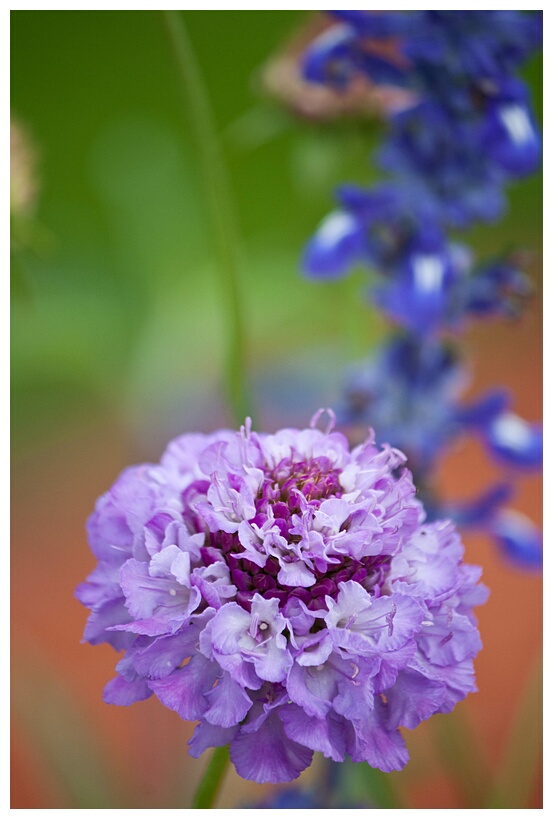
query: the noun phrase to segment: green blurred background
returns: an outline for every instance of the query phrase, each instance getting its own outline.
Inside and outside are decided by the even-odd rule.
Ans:
[[[198,166],[197,143],[159,11],[17,11],[11,13],[12,113],[28,133],[36,154],[37,200],[12,253],[12,305],[13,609],[14,747],[12,807],[176,807],[186,805],[186,775],[193,780],[204,763],[187,762],[182,727],[147,703],[116,715],[100,702],[101,685],[112,675],[114,653],[78,645],[86,614],[71,598],[73,586],[93,567],[82,525],[95,500],[128,462],[157,458],[169,436],[188,430],[208,430],[233,421],[224,396],[225,309],[214,260],[214,239]],[[258,428],[306,424],[315,409],[335,402],[344,365],[367,351],[384,333],[385,322],[360,299],[366,281],[361,271],[341,282],[323,285],[303,281],[298,268],[303,244],[332,205],[333,185],[345,180],[367,183],[376,176],[367,159],[384,126],[369,118],[320,124],[297,119],[263,93],[259,69],[310,14],[298,11],[190,11],[183,14],[208,91],[226,163],[245,257],[239,281],[244,307],[253,418]],[[468,238],[482,254],[518,244],[534,249],[536,303],[526,335],[535,368],[526,373],[527,410],[540,415],[541,180],[536,175],[512,190],[509,216],[498,226],[475,229]],[[144,735],[160,759],[179,754],[169,780],[132,760],[133,747]],[[535,58],[525,71],[541,119],[541,59]],[[120,777],[101,774],[107,735]],[[165,726],[167,742],[154,738],[160,722]]]
[[[13,110],[30,131],[39,153],[40,192],[38,218],[46,233],[39,252],[19,255],[13,319],[14,444],[17,450],[56,430],[116,408],[147,428],[152,417],[178,432],[184,422],[205,419],[204,403],[218,394],[225,334],[212,250],[213,240],[197,167],[194,138],[160,15],[154,12],[51,12],[17,12],[13,16]],[[297,122],[259,94],[258,70],[306,13],[272,12],[188,12],[185,19],[205,78],[229,170],[246,260],[241,275],[252,374],[271,403],[282,401],[267,382],[267,371],[279,369],[291,390],[324,379],[324,370],[348,357],[356,343],[361,353],[371,332],[350,281],[316,289],[298,275],[301,247],[331,203],[331,189],[338,180],[364,175],[367,150],[376,127],[333,127],[322,130]],[[311,413],[313,397],[299,397],[298,422]],[[221,420],[215,409],[204,422],[207,426]]]

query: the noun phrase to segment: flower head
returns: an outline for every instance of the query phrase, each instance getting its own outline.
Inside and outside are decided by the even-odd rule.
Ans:
[[[319,413],[308,430],[284,429],[270,435],[252,433],[249,422],[238,432],[220,431],[210,435],[185,435],[172,442],[159,463],[128,469],[97,505],[87,527],[98,566],[76,594],[92,611],[84,635],[92,644],[105,641],[126,652],[117,665],[118,676],[105,687],[105,701],[125,705],[154,694],[184,719],[199,721],[189,747],[195,757],[211,746],[230,744],[231,757],[240,776],[260,782],[292,781],[309,764],[315,750],[338,762],[348,756],[386,771],[403,768],[409,758],[399,728],[412,728],[436,712],[448,712],[475,687],[472,662],[481,645],[471,607],[484,601],[487,591],[478,584],[480,569],[462,564],[463,548],[451,522],[424,524],[425,514],[400,451],[376,445],[373,435],[351,451],[342,434],[316,428]]]

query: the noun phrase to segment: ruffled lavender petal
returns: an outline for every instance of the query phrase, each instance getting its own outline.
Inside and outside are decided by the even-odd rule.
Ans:
[[[253,702],[244,689],[230,677],[229,673],[224,673],[215,687],[205,694],[210,707],[204,714],[204,718],[212,724],[224,727],[230,727],[239,723],[245,718]]]
[[[118,676],[106,684],[103,694],[103,701],[110,704],[129,706],[135,702],[145,700],[153,694],[148,685],[147,680],[139,679],[133,681],[129,681],[120,676]]]
[[[387,728],[393,729],[403,726],[407,728],[415,728],[419,723],[438,711],[444,701],[446,688],[443,682],[432,680],[413,670],[405,669],[399,675],[396,682],[387,692],[388,717]]]
[[[197,758],[208,748],[213,747],[219,747],[227,745],[232,741],[236,734],[238,729],[235,727],[227,728],[214,725],[207,722],[203,722],[196,726],[192,737],[188,744],[189,746],[189,752],[191,756]]]
[[[331,713],[322,719],[307,716],[302,708],[292,704],[283,706],[280,713],[286,735],[291,739],[335,761],[343,761],[345,753],[345,740],[342,719]]]
[[[191,720],[201,719],[209,704],[206,697],[216,680],[218,672],[217,666],[207,660],[202,655],[196,654],[185,667],[176,670],[164,679],[150,680],[149,685],[151,689],[165,706],[177,712],[182,719]]]
[[[130,616],[126,608],[124,597],[107,600],[98,607],[94,607],[85,627],[83,639],[94,645],[104,642],[111,644],[117,650],[128,648],[134,638],[130,635],[111,630],[130,620]]]
[[[89,523],[91,542],[100,562],[75,594],[91,611],[84,638],[93,643],[108,642],[125,652],[116,669],[119,675],[106,686],[105,700],[124,705],[154,695],[183,719],[199,721],[189,746],[192,756],[228,743],[238,774],[258,782],[290,781],[299,775],[317,751],[336,761],[348,756],[386,771],[401,769],[409,758],[398,728],[411,728],[438,712],[446,712],[475,688],[472,661],[481,645],[473,609],[487,598],[478,567],[463,565],[463,547],[452,523],[437,521],[428,525],[402,453],[388,446],[378,448],[373,434],[352,451],[343,435],[332,432],[333,413],[326,432],[316,428],[321,412],[306,430],[283,429],[273,435],[255,434],[248,423],[238,434],[224,430],[209,436],[183,436],[169,446],[159,464],[129,469],[100,501]]]
[[[408,761],[409,755],[402,737],[399,731],[385,728],[387,721],[387,706],[378,701],[373,712],[364,719],[352,721],[347,734],[347,744],[346,748],[353,761],[358,762],[366,761],[371,766],[386,772],[402,769]]]
[[[289,782],[298,777],[302,771],[311,764],[313,752],[301,744],[290,739],[286,734],[280,716],[272,715],[253,733],[239,732],[230,745],[231,758],[239,775],[259,783],[280,782]]]

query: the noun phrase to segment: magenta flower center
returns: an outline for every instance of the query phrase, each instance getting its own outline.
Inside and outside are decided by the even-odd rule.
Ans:
[[[229,570],[231,580],[237,589],[236,601],[249,612],[253,595],[261,592],[266,599],[277,598],[282,609],[290,598],[300,598],[310,610],[326,609],[325,596],[337,597],[339,582],[354,580],[376,597],[380,596],[382,585],[389,570],[391,555],[370,556],[357,560],[345,555],[337,562],[329,563],[323,572],[313,564],[314,583],[310,587],[285,585],[277,579],[281,568],[277,558],[271,555],[262,568],[246,557],[237,558],[233,555],[245,553],[238,536],[220,531],[209,535],[209,545],[224,554]],[[256,515],[250,522],[260,527],[268,521],[271,508],[274,524],[290,545],[301,542],[301,536],[293,533],[294,517],[305,511],[306,505],[316,511],[324,500],[332,497],[341,498],[343,491],[339,478],[342,470],[333,468],[329,458],[322,456],[297,462],[289,458],[284,459],[271,471],[267,471],[265,480],[255,499]],[[203,549],[205,563],[213,562],[208,550]],[[296,552],[290,549],[290,562],[297,560]],[[347,519],[341,527],[345,531],[349,525]]]

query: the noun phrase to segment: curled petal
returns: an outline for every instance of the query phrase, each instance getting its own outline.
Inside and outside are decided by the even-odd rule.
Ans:
[[[409,759],[409,755],[399,731],[386,729],[388,707],[379,700],[375,700],[375,709],[364,719],[352,721],[347,733],[347,745],[346,750],[354,762],[366,761],[372,767],[377,768],[385,772],[402,769]]]
[[[219,747],[227,745],[232,741],[236,734],[238,729],[234,726],[229,728],[213,725],[207,722],[202,722],[196,726],[192,737],[189,742],[189,752],[192,757],[197,758],[208,748],[213,747]]]
[[[255,733],[239,732],[230,745],[230,754],[239,776],[260,783],[269,783],[288,782],[298,777],[302,771],[311,764],[313,751],[289,738],[285,733],[282,722],[276,714],[272,714]]]
[[[411,729],[415,728],[422,721],[427,719],[439,710],[445,699],[446,687],[443,682],[430,680],[416,671],[405,669],[399,675],[396,682],[386,693],[388,708],[388,717],[387,728],[395,729],[401,726]]]
[[[104,702],[111,704],[128,706],[135,702],[144,700],[150,697],[152,692],[149,688],[147,680],[139,679],[132,681],[128,681],[121,676],[117,676],[104,687],[103,698]]]
[[[165,706],[177,712],[182,719],[195,720],[200,719],[208,706],[206,695],[211,689],[217,677],[218,671],[217,666],[198,654],[194,656],[186,666],[176,670],[163,679],[151,680],[148,685]]]
[[[252,700],[243,688],[231,678],[229,674],[224,673],[215,686],[205,695],[210,707],[204,714],[204,718],[212,724],[224,727],[230,727],[239,723],[245,718],[252,704]]]
[[[302,708],[293,705],[286,705],[280,710],[280,714],[286,734],[289,738],[337,762],[344,760],[345,748],[345,740],[342,720],[331,713],[321,719],[307,716]]]

